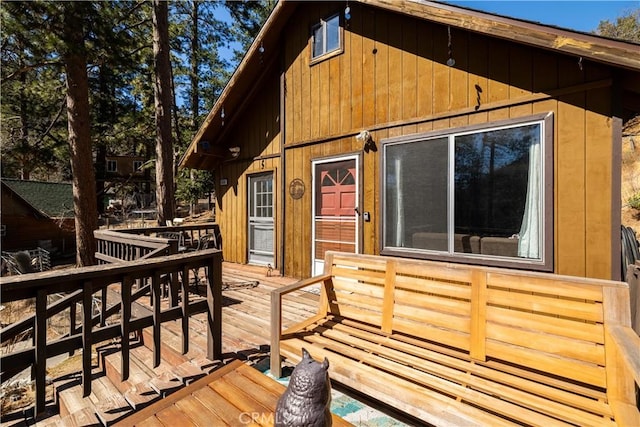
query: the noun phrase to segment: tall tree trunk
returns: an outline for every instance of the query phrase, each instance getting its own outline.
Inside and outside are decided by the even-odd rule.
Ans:
[[[99,90],[100,94],[97,104],[97,125],[94,129],[94,134],[99,135],[96,142],[96,149],[95,171],[96,183],[97,209],[99,214],[104,214],[105,210],[105,202],[106,164],[107,148],[104,139],[104,134],[106,133],[105,124],[109,122],[110,117],[114,117],[115,112],[110,107],[111,102],[109,81],[110,75],[109,67],[103,64],[98,69]]]
[[[155,105],[156,127],[156,190],[157,220],[159,225],[164,225],[166,221],[172,219],[175,211],[174,192],[173,159],[173,149],[171,129],[171,69],[169,51],[168,6],[166,1],[153,0],[153,44],[155,68]]]
[[[191,109],[192,113],[191,122],[191,128],[192,129],[194,136],[198,129],[199,105],[199,62],[200,47],[199,38],[199,2],[196,0],[192,0],[192,24],[190,62],[191,96]]]
[[[200,48],[199,37],[199,4],[197,0],[192,0],[192,12],[191,17],[192,23],[190,61],[191,99],[191,110],[192,114],[191,121],[191,127],[192,135],[196,134],[198,130],[199,104],[199,61]],[[189,207],[190,215],[194,215],[197,203],[192,200]],[[190,169],[190,179],[194,182],[194,169]]]
[[[73,176],[73,188],[77,253],[77,264],[81,266],[91,265],[95,263],[95,240],[92,232],[98,228],[95,183],[91,145],[89,106],[89,93],[84,42],[82,2],[70,2],[65,4],[65,29],[64,34],[65,50],[64,59],[66,71],[67,107],[69,142],[71,157],[71,165]]]

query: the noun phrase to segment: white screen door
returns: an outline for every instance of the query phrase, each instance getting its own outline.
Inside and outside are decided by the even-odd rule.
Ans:
[[[358,175],[358,157],[353,156],[344,158],[318,161],[313,162],[314,199],[313,214],[313,247],[312,251],[313,263],[313,275],[321,274],[323,270],[325,253],[329,250],[358,253],[358,233],[357,206],[359,194]]]
[[[266,173],[264,174],[249,176],[249,211],[248,215],[249,219],[248,242],[248,261],[250,264],[269,265],[275,267],[274,246],[274,208],[273,185],[273,173]]]

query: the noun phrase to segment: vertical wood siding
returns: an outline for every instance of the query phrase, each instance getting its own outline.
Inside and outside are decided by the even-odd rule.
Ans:
[[[280,148],[279,73],[274,69],[249,103],[241,118],[237,120],[225,139],[229,147],[240,146],[241,150],[238,159],[224,163],[215,171],[217,201],[216,220],[220,225],[223,242],[223,254],[225,260],[241,263],[247,263],[247,234],[248,220],[247,183],[248,175],[269,171],[274,173],[274,189],[279,189]],[[276,198],[274,204],[276,235],[278,235],[280,222],[277,216],[278,208],[282,202],[280,191],[276,191]],[[222,187],[219,181],[223,178],[228,179],[228,185]]]
[[[611,278],[612,224],[611,200],[617,196],[612,193],[612,160],[611,87],[579,91],[548,99],[520,102],[525,97],[613,77],[607,67],[585,61],[580,71],[578,59],[451,28],[452,56],[455,60],[455,67],[447,67],[449,34],[447,27],[356,4],[350,5],[352,18],[344,28],[344,53],[310,65],[310,28],[321,19],[342,9],[342,4],[307,3],[296,12],[285,29],[283,41],[286,86],[285,183],[299,177],[305,182],[306,190],[302,199],[293,200],[284,188],[285,216],[285,274],[301,277],[308,276],[311,269],[311,161],[317,158],[361,151],[361,143],[353,137],[359,130],[370,129],[379,150],[381,140],[385,138],[528,116],[543,112],[554,112],[554,254],[555,273]],[[362,224],[363,253],[379,252],[380,185],[379,166],[381,154],[380,150],[362,154],[362,210],[372,212],[372,222]],[[500,108],[483,110],[484,105],[501,102]]]

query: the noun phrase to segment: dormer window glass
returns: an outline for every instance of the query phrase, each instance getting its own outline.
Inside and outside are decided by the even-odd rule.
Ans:
[[[312,59],[314,60],[328,54],[338,50],[341,48],[341,38],[340,15],[336,14],[328,18],[322,20],[312,28]]]

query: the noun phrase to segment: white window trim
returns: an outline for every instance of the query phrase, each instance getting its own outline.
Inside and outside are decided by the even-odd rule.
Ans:
[[[380,253],[384,255],[410,257],[484,265],[510,267],[553,272],[553,145],[553,112],[532,116],[458,128],[453,128],[420,134],[390,138],[381,141],[382,151],[380,170],[382,196],[381,219],[380,225],[381,247]],[[448,145],[449,154],[448,170],[453,170],[454,164],[455,137],[482,132],[520,127],[537,123],[541,125],[542,178],[541,189],[542,207],[541,258],[535,260],[531,259],[481,254],[460,253],[454,251],[453,240],[455,226],[454,219],[454,173],[447,173],[448,187],[447,203],[448,213],[448,251],[441,251],[390,246],[386,244],[386,209],[387,201],[385,169],[386,171],[386,148],[393,145],[416,142],[445,137],[449,138]]]
[[[106,166],[107,172],[116,172],[118,171],[117,162],[116,160],[107,160],[107,164]],[[114,165],[112,169],[110,166],[110,165]]]
[[[334,14],[320,20],[320,22],[314,25],[311,30],[311,64],[330,57],[343,51],[343,40],[341,16],[339,12]],[[328,52],[326,47],[327,41],[327,21],[337,17],[338,19],[338,46]],[[313,48],[315,40],[315,30],[322,26],[322,46],[323,44],[322,52],[315,56],[314,55]]]

